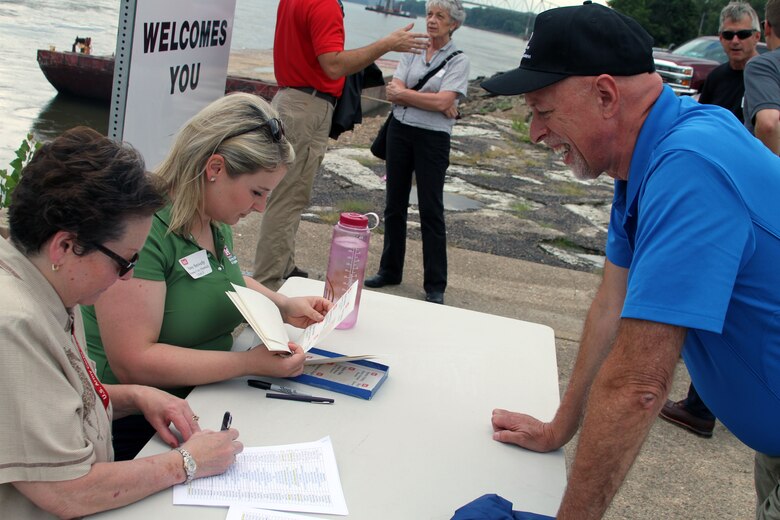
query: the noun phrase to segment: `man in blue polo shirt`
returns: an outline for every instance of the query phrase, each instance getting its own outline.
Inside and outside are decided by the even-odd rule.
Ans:
[[[701,396],[715,414],[738,438],[756,451],[757,518],[778,517],[780,461],[780,211],[777,200],[780,189],[780,160],[749,134],[727,110],[676,97],[654,71],[651,36],[632,19],[603,6],[587,3],[583,6],[552,9],[539,15],[519,68],[483,82],[483,88],[501,95],[524,94],[532,113],[531,138],[556,150],[579,178],[595,178],[604,173],[616,179],[603,280],[588,315],[575,368],[557,414],[548,424],[525,415],[496,409],[493,414],[494,439],[539,451],[555,450],[569,441],[583,422],[579,443],[558,518],[601,518],[624,479],[668,393],[680,352]]]
[[[746,64],[753,58],[759,55],[757,45],[761,37],[759,18],[755,10],[748,3],[732,1],[722,9],[720,15],[719,40],[728,58],[726,62],[715,68],[707,77],[699,99],[699,103],[718,105],[731,111],[739,120],[743,121],[743,101],[745,90],[743,75]],[[711,437],[715,424],[715,417],[699,396],[694,386],[691,384],[686,398],[675,402],[668,399],[659,415],[668,421],[703,437]]]

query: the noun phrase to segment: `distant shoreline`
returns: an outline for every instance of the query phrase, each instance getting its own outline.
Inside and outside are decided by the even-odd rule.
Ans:
[[[528,39],[515,32],[501,29],[475,25],[471,24],[468,14],[469,10],[477,9],[477,5],[473,7],[466,7],[467,16],[463,25],[468,28],[502,35],[526,41]],[[503,13],[502,23],[506,23],[506,15],[513,16],[515,12],[517,17],[524,17],[529,14],[493,6],[482,6],[487,11],[497,11]],[[384,4],[383,0],[343,0],[347,2],[365,6],[375,6]],[[408,11],[408,2],[398,1],[393,3],[399,5],[402,11]],[[532,22],[519,22],[523,25],[526,35],[532,26]],[[424,14],[419,12],[409,11],[418,19],[425,19]],[[378,14],[384,14],[387,16],[397,16],[390,13],[383,13],[375,11]]]

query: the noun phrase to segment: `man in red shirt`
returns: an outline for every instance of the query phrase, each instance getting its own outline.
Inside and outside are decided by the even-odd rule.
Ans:
[[[276,79],[281,88],[273,99],[273,105],[278,110],[285,127],[285,131],[295,150],[295,160],[282,181],[271,195],[263,217],[256,254],[253,277],[275,291],[288,276],[307,276],[294,265],[295,238],[303,209],[308,205],[314,177],[326,151],[334,107],[342,93],[345,76],[360,71],[389,51],[419,53],[429,45],[427,33],[411,33],[413,23],[361,48],[344,50],[345,36],[341,0],[281,0],[278,7],[274,47],[274,68]]]

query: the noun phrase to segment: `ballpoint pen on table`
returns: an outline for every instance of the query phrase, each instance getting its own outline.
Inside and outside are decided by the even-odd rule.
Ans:
[[[220,430],[223,431],[227,430],[230,428],[232,421],[232,416],[230,412],[226,411],[223,417],[222,424]]]
[[[266,398],[280,399],[314,403],[325,404],[333,404],[335,399],[329,398],[321,397],[298,394],[294,395],[285,393],[266,393]]]
[[[253,379],[248,379],[248,385],[260,389],[271,390],[275,392],[290,394],[303,395],[297,391],[291,388],[261,380]]]

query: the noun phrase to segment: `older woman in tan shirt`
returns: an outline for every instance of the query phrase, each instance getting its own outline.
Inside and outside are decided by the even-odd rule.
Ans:
[[[242,449],[236,429],[220,432],[200,431],[196,416],[185,401],[157,389],[136,385],[103,385],[94,373],[94,367],[85,354],[86,346],[78,304],[91,304],[113,283],[129,278],[151,225],[151,216],[164,202],[146,178],[142,159],[134,150],[122,146],[87,128],[76,128],[43,146],[24,170],[9,211],[10,240],[0,238],[0,371],[0,417],[0,509],[4,518],[74,518],[126,505],[170,486],[225,471]],[[143,413],[173,450],[166,453],[125,462],[114,462],[111,441],[111,419],[137,411]],[[184,443],[168,428],[172,422],[181,434]]]

